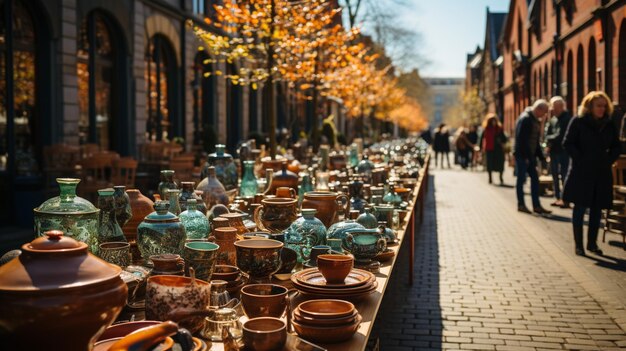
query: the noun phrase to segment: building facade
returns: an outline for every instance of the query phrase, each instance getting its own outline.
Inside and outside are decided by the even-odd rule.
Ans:
[[[429,118],[429,125],[435,127],[441,123],[445,123],[449,119],[455,118],[458,116],[450,116],[450,114],[459,112],[454,108],[459,104],[461,92],[462,92],[465,86],[465,78],[449,78],[443,77],[441,78],[423,78],[424,82],[428,85],[430,96],[432,100],[430,104],[432,108],[431,116]]]

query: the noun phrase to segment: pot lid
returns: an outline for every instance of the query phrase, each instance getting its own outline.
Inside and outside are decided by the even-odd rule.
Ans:
[[[156,201],[153,206],[156,211],[151,213],[145,217],[144,221],[153,223],[158,222],[172,222],[179,221],[179,218],[174,214],[168,211],[170,206],[168,201]]]
[[[61,231],[54,230],[45,232],[43,237],[38,238],[22,246],[23,254],[0,267],[0,291],[43,293],[59,290],[78,288],[101,283],[119,277],[122,268],[106,262],[88,252],[87,245],[64,235]]]

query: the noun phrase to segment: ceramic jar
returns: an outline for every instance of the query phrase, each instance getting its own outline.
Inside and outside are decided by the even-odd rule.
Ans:
[[[174,215],[178,215],[182,212],[180,207],[179,200],[180,190],[178,189],[170,189],[166,190],[167,195],[166,199],[169,203],[169,212],[173,213]]]
[[[178,189],[178,187],[174,180],[175,171],[171,170],[161,170],[160,174],[161,180],[158,186],[158,191],[160,195],[161,199],[165,200],[167,195],[166,189]]]
[[[281,156],[277,155],[275,159],[272,159],[272,158],[268,156],[261,159],[262,164],[261,175],[261,176],[265,176],[266,170],[271,168],[274,172],[278,172],[282,169],[282,165],[286,162],[286,159]]]
[[[56,180],[59,185],[60,191],[60,195],[49,199],[33,210],[34,214],[34,231],[37,236],[42,236],[46,231],[53,230],[59,230],[63,231],[65,236],[70,237],[87,244],[90,251],[97,252],[98,248],[97,236],[98,230],[98,215],[100,210],[95,207],[91,202],[83,198],[76,196],[76,188],[81,179],[69,178],[57,178]]]
[[[220,181],[216,178],[216,172],[214,167],[210,166],[207,171],[207,176],[197,185],[196,190],[202,191],[202,197],[205,204],[207,208],[211,208],[217,204],[229,205],[229,198],[224,187]]]
[[[132,217],[132,212],[129,195],[126,192],[126,186],[114,186],[115,210],[115,214],[116,220],[120,227],[125,227],[124,226]]]
[[[371,179],[372,173],[375,167],[373,163],[371,162],[366,154],[364,154],[362,159],[359,163],[356,169],[359,174],[363,177],[365,182],[370,183],[371,183]]]
[[[392,182],[389,186],[389,191],[384,195],[383,200],[384,203],[394,206],[396,208],[400,207],[400,205],[402,202],[402,198],[395,191],[395,186]]]
[[[300,263],[304,262],[306,257],[309,257],[311,249],[313,246],[326,244],[326,228],[322,222],[315,217],[317,210],[313,209],[302,209],[302,217],[293,222],[287,230],[285,231],[284,238],[285,247],[293,249],[297,254],[297,259]]]
[[[239,196],[246,198],[253,197],[257,194],[258,190],[258,185],[256,177],[254,171],[255,161],[245,160],[247,161],[243,161],[244,169],[242,178],[241,183],[239,189]]]
[[[185,228],[186,236],[187,239],[207,239],[209,235],[210,229],[209,222],[206,216],[202,213],[196,209],[196,199],[187,199],[187,210],[183,211],[179,216],[179,218]]]
[[[138,227],[137,243],[142,256],[145,259],[153,255],[162,254],[181,254],[186,238],[186,233],[183,225],[177,216],[168,211],[169,205],[166,201],[157,201],[154,206],[155,211],[148,215]]]
[[[362,213],[368,204],[366,200],[364,200],[363,187],[363,182],[358,180],[354,180],[353,182],[349,184],[349,188],[350,200],[351,209],[356,210]]]
[[[175,254],[159,254],[157,255],[153,255],[149,257],[149,261],[153,266],[153,267],[150,273],[151,276],[160,275],[177,275],[181,276],[184,275],[185,262],[181,255]]]
[[[287,163],[283,162],[281,166],[281,170],[274,173],[271,184],[266,194],[274,194],[277,188],[282,187],[288,187],[294,189],[294,190],[298,189],[299,178],[298,175],[292,172],[287,169]]]
[[[217,265],[224,265],[237,266],[237,261],[236,250],[234,244],[237,240],[237,229],[230,227],[222,227],[218,228],[214,228],[213,233],[215,243],[219,246],[217,257]]]
[[[3,330],[2,348],[9,350],[46,350],[83,351],[91,349],[91,344],[115,319],[125,305],[128,291],[127,286],[120,277],[121,268],[110,264],[89,253],[87,245],[65,236],[61,231],[47,231],[44,236],[22,246],[22,255],[0,267],[0,324]]]
[[[132,252],[134,262],[141,260],[140,252],[138,250],[136,242],[137,230],[138,225],[143,221],[145,217],[153,211],[154,202],[145,196],[137,189],[129,189],[125,191],[128,194],[129,198],[132,215],[130,219],[122,228],[123,233],[127,240],[131,245],[131,254]]]
[[[326,227],[329,227],[336,222],[338,212],[340,208],[347,217],[350,209],[350,203],[348,197],[344,194],[339,194],[334,192],[320,191],[312,191],[304,194],[304,199],[302,203],[302,208],[313,208],[317,210],[316,217],[322,221]]]
[[[243,234],[247,233],[248,231],[244,223],[244,218],[248,216],[246,214],[233,212],[234,213],[228,213],[220,215],[220,217],[228,219],[229,227],[233,227],[233,228],[237,229],[238,236],[242,238]]]
[[[269,282],[270,277],[279,270],[281,261],[280,256],[280,251],[284,244],[278,241],[270,239],[252,239],[235,242],[235,246],[237,251],[237,266],[245,273],[249,275],[252,281],[256,282],[265,281]]]
[[[341,221],[334,224],[327,230],[327,240],[332,239],[338,239],[342,241],[342,247],[346,247],[346,235],[349,230],[357,229],[362,230],[366,229],[364,226],[352,220],[347,220],[345,221]]]
[[[302,174],[302,181],[299,187],[298,192],[298,203],[300,206],[304,198],[305,193],[313,191],[314,189],[310,172],[309,172]]]
[[[231,190],[237,188],[238,179],[237,168],[232,156],[225,152],[225,145],[221,144],[217,144],[215,147],[215,152],[208,155],[207,160],[201,173],[201,177],[204,178],[208,176],[208,167],[214,167],[217,179],[222,183],[226,190]]]
[[[182,212],[183,211],[187,210],[187,201],[190,199],[196,199],[196,210],[200,211],[201,213],[206,214],[207,208],[203,201],[201,196],[195,193],[195,182],[181,182],[181,191],[179,195],[179,204]]]
[[[98,244],[109,242],[124,242],[126,239],[116,219],[116,212],[114,190],[110,188],[98,190],[98,206],[100,210],[98,222]]]
[[[366,229],[364,230],[355,229],[347,231],[344,248],[355,256],[355,262],[365,263],[369,262],[375,257],[386,250],[386,240],[378,229]]]
[[[285,198],[266,198],[261,201],[261,206],[257,207],[254,212],[254,220],[259,230],[263,231],[267,231],[274,234],[280,233],[289,227],[293,221],[295,221],[297,217],[297,199]]]
[[[376,217],[372,212],[371,207],[365,207],[364,211],[356,220],[356,222],[362,225],[366,228],[369,229],[373,229],[378,227],[378,221]]]

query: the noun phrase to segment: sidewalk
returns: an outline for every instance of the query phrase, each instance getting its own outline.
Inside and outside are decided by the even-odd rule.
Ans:
[[[453,349],[505,350],[573,349],[582,350],[608,350],[626,348],[626,312],[624,305],[626,278],[623,269],[625,254],[622,249],[608,245],[601,245],[610,258],[580,257],[573,255],[569,217],[566,210],[557,210],[552,220],[516,212],[515,189],[488,185],[485,173],[433,169],[423,225],[416,236],[415,284],[410,288],[406,282],[406,251],[397,263],[371,337],[380,339],[380,350]],[[509,171],[505,183],[514,184]],[[619,239],[615,236],[607,237],[611,242]],[[542,199],[547,207],[551,199]]]

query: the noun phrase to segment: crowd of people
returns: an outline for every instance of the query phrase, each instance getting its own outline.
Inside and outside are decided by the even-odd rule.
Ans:
[[[472,169],[481,163],[488,174],[489,184],[493,183],[492,173],[498,173],[500,185],[504,185],[503,173],[506,158],[509,154],[515,166],[517,206],[518,212],[548,215],[552,212],[541,205],[539,194],[539,169],[551,173],[554,198],[552,206],[570,208],[573,203],[572,218],[573,233],[576,255],[585,255],[583,240],[584,215],[588,212],[588,230],[586,250],[601,255],[602,251],[596,243],[600,226],[602,210],[609,210],[613,203],[613,186],[612,165],[619,157],[621,150],[619,126],[613,122],[613,105],[611,99],[602,91],[593,91],[584,97],[574,117],[566,108],[565,100],[558,95],[548,100],[539,99],[523,111],[517,119],[512,140],[506,134],[496,114],[488,114],[484,119],[479,131],[476,125],[466,128],[457,128],[452,137],[450,128],[443,123],[436,128],[431,140],[435,158],[435,167],[450,167],[449,153],[454,145],[454,161],[464,169]],[[526,206],[524,188],[526,178],[530,178],[530,192],[532,211]]]

